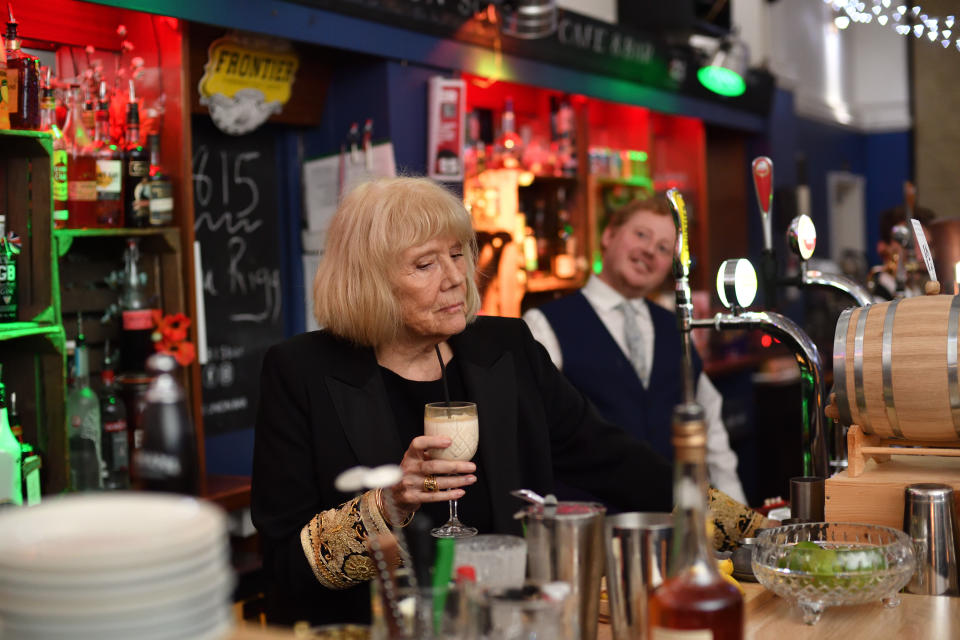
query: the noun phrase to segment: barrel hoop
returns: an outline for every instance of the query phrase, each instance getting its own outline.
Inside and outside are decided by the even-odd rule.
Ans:
[[[847,334],[851,316],[855,308],[849,308],[842,311],[837,323],[835,332],[833,356],[834,386],[834,391],[839,412],[841,424],[849,425],[853,423],[847,392],[845,367]]]
[[[900,438],[904,437],[900,427],[894,401],[892,382],[892,349],[894,321],[897,306],[903,299],[898,299],[890,302],[885,315],[883,327],[881,359],[883,388],[883,395],[888,421],[895,437]]]
[[[864,383],[864,347],[865,331],[868,315],[871,309],[871,304],[862,309],[857,322],[854,344],[854,365],[855,391],[857,406],[860,416],[861,426],[866,433],[872,433],[871,422],[867,410]]]
[[[957,358],[958,344],[958,330],[960,330],[960,296],[954,296],[950,307],[948,319],[947,348],[947,363],[949,398],[953,424],[956,434],[960,437],[960,380],[958,380],[958,362]]]

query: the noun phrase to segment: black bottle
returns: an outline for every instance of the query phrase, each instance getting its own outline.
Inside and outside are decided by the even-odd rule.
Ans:
[[[142,489],[196,495],[199,488],[199,472],[195,433],[186,405],[185,394],[173,375],[177,367],[175,359],[169,355],[156,353],[147,360],[147,371],[153,378],[146,393],[146,404],[142,418],[143,432],[143,444],[136,457],[136,474]]]

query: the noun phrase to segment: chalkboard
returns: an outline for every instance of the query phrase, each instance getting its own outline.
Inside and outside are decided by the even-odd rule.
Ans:
[[[267,348],[283,339],[279,209],[277,186],[279,182],[275,145],[276,133],[272,127],[263,127],[245,136],[231,136],[218,131],[207,116],[194,116],[193,121],[193,179],[196,239],[201,245],[202,274],[207,328],[208,362],[202,366],[202,402],[205,434],[212,435],[253,427],[259,386],[259,375],[263,356]]]

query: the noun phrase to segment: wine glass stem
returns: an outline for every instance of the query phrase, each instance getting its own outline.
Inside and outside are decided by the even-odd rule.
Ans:
[[[459,522],[458,517],[458,502],[455,498],[454,500],[449,500],[449,522]]]

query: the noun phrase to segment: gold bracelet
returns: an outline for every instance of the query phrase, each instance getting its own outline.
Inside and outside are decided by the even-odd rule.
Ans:
[[[383,501],[381,488],[377,488],[375,495],[375,503],[383,519],[389,526],[403,528],[409,525],[415,514],[415,512],[410,512],[399,525],[395,525],[393,524],[388,514]]]

